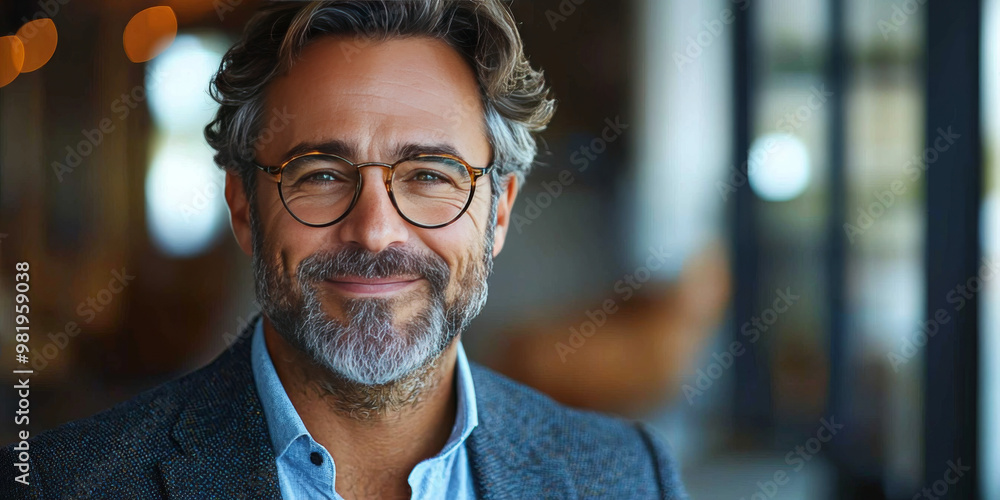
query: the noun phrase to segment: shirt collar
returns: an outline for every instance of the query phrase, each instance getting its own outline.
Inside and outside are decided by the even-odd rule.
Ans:
[[[263,315],[258,320],[253,335],[251,348],[252,370],[255,384],[262,406],[276,457],[280,458],[294,440],[303,435],[312,438],[287,395],[277,374],[264,340],[263,323]],[[452,452],[464,442],[478,424],[478,416],[474,385],[471,372],[463,345],[459,339],[457,349],[457,356],[455,377],[457,394],[457,413],[454,426],[447,442],[437,457],[442,457]]]

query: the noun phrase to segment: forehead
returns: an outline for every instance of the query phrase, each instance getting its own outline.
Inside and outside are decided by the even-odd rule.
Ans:
[[[279,131],[275,131],[271,144],[257,145],[272,162],[300,144],[342,141],[364,157],[363,161],[393,160],[383,156],[401,144],[450,144],[461,153],[480,156],[476,151],[487,143],[484,117],[475,75],[466,60],[444,41],[428,37],[397,38],[382,42],[368,42],[351,36],[326,36],[311,42],[303,49],[288,72],[274,80],[268,90],[262,127],[268,127],[267,117],[275,111],[292,117]],[[489,158],[466,158],[474,162],[483,162]]]

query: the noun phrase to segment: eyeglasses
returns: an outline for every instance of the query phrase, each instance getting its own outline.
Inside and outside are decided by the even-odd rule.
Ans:
[[[357,203],[363,184],[360,168],[370,166],[384,167],[383,180],[392,204],[403,219],[420,228],[439,228],[453,223],[465,213],[474,197],[477,178],[491,172],[495,165],[482,168],[472,167],[459,157],[448,154],[421,154],[405,158],[391,164],[375,162],[355,163],[337,155],[314,151],[294,156],[275,168],[254,165],[273,177],[277,182],[280,197],[286,209],[298,222],[313,227],[324,227],[332,225],[344,219]]]

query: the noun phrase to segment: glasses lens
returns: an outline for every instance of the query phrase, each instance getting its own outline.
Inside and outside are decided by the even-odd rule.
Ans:
[[[472,180],[466,167],[461,162],[445,157],[422,157],[400,163],[395,168],[392,181],[392,190],[399,209],[411,221],[425,225],[436,225],[450,222],[460,214],[469,200],[472,188]]]
[[[293,160],[283,170],[281,178],[281,194],[289,211],[301,221],[311,224],[326,224],[339,218],[347,211],[354,196],[359,179],[357,168],[336,157],[324,155],[308,155]]]

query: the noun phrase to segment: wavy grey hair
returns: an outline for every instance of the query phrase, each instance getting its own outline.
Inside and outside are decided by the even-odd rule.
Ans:
[[[335,0],[319,2],[274,2],[263,7],[249,22],[242,37],[226,54],[210,86],[210,94],[221,105],[214,119],[204,128],[207,141],[217,152],[214,158],[219,167],[240,175],[252,206],[255,197],[254,144],[264,133],[266,91],[271,81],[288,70],[303,47],[318,37],[328,35],[351,35],[369,43],[411,36],[427,36],[441,39],[462,54],[476,74],[489,141],[493,149],[494,173],[491,177],[493,205],[499,195],[499,181],[513,175],[521,187],[537,153],[537,145],[533,135],[546,127],[555,110],[555,101],[551,99],[541,71],[532,68],[524,54],[521,40],[511,13],[500,0]]]

